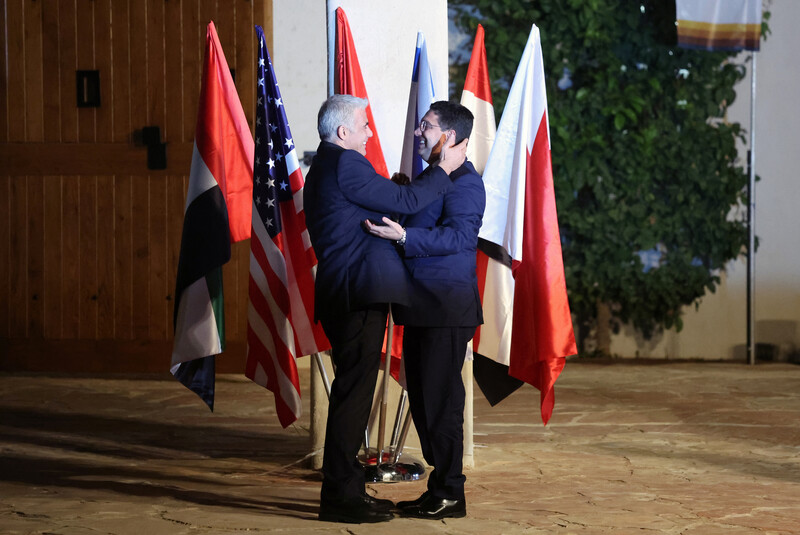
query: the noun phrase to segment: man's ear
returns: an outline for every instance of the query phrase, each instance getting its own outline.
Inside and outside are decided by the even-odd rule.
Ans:
[[[346,127],[342,125],[340,125],[337,129],[337,137],[342,140],[343,140],[347,137],[348,131]]]

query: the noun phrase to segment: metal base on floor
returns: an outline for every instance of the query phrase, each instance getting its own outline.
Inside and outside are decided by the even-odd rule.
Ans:
[[[362,451],[358,458],[365,470],[365,480],[370,483],[412,481],[424,479],[426,475],[425,465],[420,461],[412,456],[406,454],[400,453],[397,460],[393,462],[393,455],[389,452],[384,452],[382,456],[382,461],[379,465],[377,462],[377,450],[374,448],[369,448],[366,452]]]
[[[412,457],[404,455],[403,460],[395,463],[383,463],[379,465],[373,464],[365,466],[365,478],[366,482],[379,483],[388,483],[406,481],[412,481],[424,479],[426,472],[425,468],[422,463]]]

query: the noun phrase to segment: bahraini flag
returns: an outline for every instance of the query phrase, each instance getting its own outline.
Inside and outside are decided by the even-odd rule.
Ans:
[[[533,25],[512,85],[483,176],[487,195],[487,205],[479,237],[500,247],[507,252],[511,260],[514,283],[510,349],[507,363],[510,375],[539,389],[542,420],[546,424],[552,413],[555,401],[554,385],[565,364],[566,357],[577,353],[567,295],[554,192],[544,71],[539,29]]]

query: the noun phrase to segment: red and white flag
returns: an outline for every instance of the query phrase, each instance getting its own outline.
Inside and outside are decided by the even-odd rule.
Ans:
[[[496,125],[484,41],[484,27],[479,24],[477,30],[460,103],[470,110],[474,117],[473,128],[467,148],[467,158],[473,165],[478,173],[482,175],[496,135]]]
[[[554,192],[544,71],[539,29],[533,25],[510,91],[497,132],[496,139],[483,174],[487,195],[487,205],[479,237],[502,247],[510,256],[514,281],[510,341],[507,355],[498,350],[497,361],[509,366],[509,375],[539,388],[542,419],[547,424],[554,406],[554,385],[565,364],[565,357],[577,353],[567,295]]]
[[[205,57],[195,136],[177,275],[174,314],[174,340],[171,371],[176,378],[202,398],[213,411],[215,374],[214,356],[222,352],[225,346],[222,267],[231,257],[231,243],[250,237],[252,186],[253,139],[213,23],[207,25]]]
[[[486,247],[487,243],[481,239],[477,256],[478,283],[484,314],[484,324],[478,328],[472,342],[473,352],[507,365],[510,348],[514,281],[510,267],[503,264],[501,259],[491,257],[500,248],[494,247]],[[496,127],[484,41],[484,28],[479,24],[477,30],[460,104],[468,108],[474,115],[474,123],[467,150],[467,157],[479,173],[483,174],[496,134]]]
[[[344,11],[341,7],[336,9],[336,25],[335,44],[336,50],[335,65],[334,90],[336,94],[347,94],[369,100],[364,80],[362,74],[348,20]],[[373,135],[367,142],[366,149],[366,157],[373,166],[376,172],[388,178],[388,171],[371,109],[370,103],[366,109],[368,119]]]
[[[253,172],[252,219],[247,340],[246,376],[274,393],[279,420],[285,428],[301,416],[300,388],[296,362],[296,358],[331,348],[320,325],[313,322],[314,298],[314,281],[312,269],[316,262],[306,227],[302,203],[304,182],[280,92],[261,27],[256,26],[259,49],[257,71],[256,142]]]

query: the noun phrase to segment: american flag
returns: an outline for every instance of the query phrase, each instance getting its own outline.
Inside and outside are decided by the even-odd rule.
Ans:
[[[278,417],[284,428],[293,423],[301,414],[300,389],[295,358],[330,348],[321,326],[313,322],[314,298],[314,282],[312,269],[316,262],[306,228],[302,204],[302,190],[304,183],[283,103],[261,27],[255,26],[259,47],[257,71],[255,144],[251,249],[250,264],[246,376],[274,393]]]

